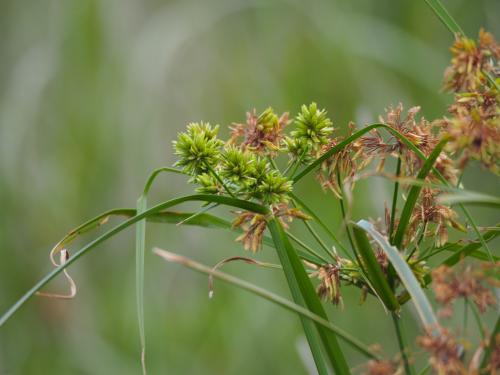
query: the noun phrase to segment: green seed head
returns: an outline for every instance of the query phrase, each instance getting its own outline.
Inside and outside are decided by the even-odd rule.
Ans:
[[[187,131],[179,134],[177,141],[173,142],[175,149],[175,153],[179,158],[175,165],[182,167],[185,172],[193,176],[197,176],[206,172],[217,164],[220,156],[220,149],[224,143],[216,137],[219,126],[212,127],[207,123],[190,123],[187,128]]]
[[[295,138],[306,140],[310,145],[319,146],[328,143],[328,138],[333,132],[332,121],[327,116],[327,112],[324,110],[319,110],[316,103],[312,102],[309,106],[304,105],[301,107],[301,111],[296,117],[294,122],[296,129],[290,134]]]

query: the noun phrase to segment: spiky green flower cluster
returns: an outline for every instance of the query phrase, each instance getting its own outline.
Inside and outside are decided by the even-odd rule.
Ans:
[[[201,193],[212,194],[230,193],[244,199],[255,199],[265,204],[276,204],[288,201],[288,194],[292,189],[292,183],[277,170],[272,168],[269,162],[256,151],[229,143],[224,144],[221,140],[217,139],[218,126],[212,128],[209,124],[201,123],[192,123],[188,125],[187,131],[179,134],[178,139],[174,144],[176,153],[180,157],[175,165],[183,167],[183,171],[192,176],[191,181],[199,185],[196,190]],[[263,126],[275,126],[279,119],[270,109],[259,116],[259,123]]]
[[[253,177],[255,157],[252,153],[246,150],[242,150],[234,146],[228,146],[224,152],[222,158],[222,162],[220,166],[220,175],[225,179],[243,191],[246,191],[252,184],[254,179]]]
[[[279,119],[277,115],[276,115],[271,107],[268,107],[264,112],[259,115],[257,122],[260,129],[261,130],[266,133],[270,133],[271,132],[275,129],[279,127]]]
[[[176,165],[182,167],[184,172],[192,176],[191,182],[198,184],[197,192],[209,194],[229,194],[245,199],[254,199],[264,204],[274,205],[287,202],[289,193],[293,190],[291,181],[279,171],[272,160],[281,152],[289,153],[289,169],[292,175],[301,164],[308,163],[316,157],[324,145],[329,143],[333,131],[332,123],[324,109],[319,109],[316,103],[302,106],[294,121],[295,127],[288,137],[284,135],[284,129],[288,123],[288,113],[283,113],[280,118],[270,107],[259,115],[254,111],[247,113],[247,120],[245,124],[235,124],[231,126],[231,138],[225,143],[217,138],[218,126],[212,127],[206,122],[188,124],[187,131],[179,134],[178,139],[174,144],[175,152],[179,159]]]
[[[217,164],[219,160],[220,152],[223,142],[216,137],[220,126],[211,127],[210,124],[201,122],[202,123],[190,123],[187,127],[187,131],[178,135],[178,140],[173,142],[175,149],[175,154],[179,156],[179,161],[174,165],[182,167],[184,172],[196,178],[200,175],[207,172]]]
[[[272,168],[267,161],[254,153],[233,146],[229,146],[224,151],[221,158],[222,160],[218,169],[220,175],[228,185],[234,192],[244,194],[256,199],[266,204],[274,204],[288,201],[288,195],[292,190],[292,183],[278,171]]]
[[[268,173],[264,175],[262,182],[256,187],[256,196],[260,197],[265,203],[272,204],[289,201],[288,195],[292,190],[292,182],[275,170],[273,170]]]
[[[307,139],[303,138],[285,137],[284,142],[285,149],[288,153],[293,163],[299,161],[303,164],[307,164],[315,159],[311,152],[312,146]]]
[[[300,112],[295,119],[294,123],[296,128],[291,134],[293,138],[305,140],[310,146],[317,146],[327,144],[331,135],[333,132],[332,121],[327,116],[326,110],[319,110],[317,104],[313,102],[309,106],[303,105]]]

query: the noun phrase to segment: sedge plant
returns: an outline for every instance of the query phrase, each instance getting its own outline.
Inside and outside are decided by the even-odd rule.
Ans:
[[[326,110],[315,103],[305,104],[294,114],[278,114],[271,108],[249,111],[244,122],[231,124],[229,139],[219,138],[219,126],[204,122],[190,123],[172,144],[178,160],[174,166],[159,168],[152,173],[135,208],[117,209],[106,212],[74,229],[52,249],[50,256],[55,268],[41,280],[0,317],[0,327],[34,294],[59,298],[73,298],[77,289],[66,270],[71,264],[103,242],[131,226],[136,227],[136,276],[137,308],[143,372],[147,371],[144,320],[144,263],[147,222],[190,225],[233,231],[247,256],[237,255],[211,268],[177,254],[155,248],[154,253],[166,261],[178,263],[202,273],[221,280],[266,299],[298,315],[319,374],[350,374],[356,371],[368,374],[483,374],[500,372],[500,317],[495,325],[483,330],[481,314],[490,309],[498,311],[498,302],[493,291],[500,286],[494,239],[500,234],[499,226],[478,227],[468,210],[467,205],[485,205],[498,210],[500,197],[464,190],[460,178],[468,166],[478,164],[495,175],[500,174],[500,109],[499,72],[500,46],[490,33],[480,29],[478,41],[468,38],[439,1],[425,1],[453,34],[452,61],[445,73],[444,90],[453,93],[454,99],[445,116],[429,121],[418,115],[420,107],[412,107],[405,111],[402,104],[388,108],[378,123],[360,126],[350,122],[347,135],[341,136]],[[382,304],[394,326],[394,338],[401,350],[393,357],[384,357],[361,339],[354,337],[336,324],[326,313],[324,304],[343,305],[342,290],[349,286],[358,288],[363,299],[374,298]],[[350,207],[357,180],[378,177],[389,179],[394,184],[392,202],[386,205],[384,218],[377,220],[361,217],[351,220]],[[288,283],[291,300],[219,270],[219,266],[229,261],[241,261],[282,271]],[[345,235],[338,236],[339,231],[308,206],[306,197],[296,195],[294,187],[304,179],[313,177],[339,206]],[[478,321],[483,339],[476,348],[463,345],[464,337],[458,337],[453,327],[447,327],[446,318],[452,315],[457,299],[463,299]],[[194,193],[148,206],[148,192],[159,173],[173,173],[185,176]],[[76,237],[106,223],[111,216],[125,216],[124,221],[69,256],[67,248]],[[410,337],[401,324],[402,308],[407,303],[413,304],[422,328],[418,337]],[[71,295],[65,296],[41,292],[42,287],[62,272],[71,280]],[[309,244],[292,232],[289,223],[300,220],[307,228],[316,243]],[[257,260],[264,245],[275,250],[281,264],[271,265]],[[427,355],[427,363],[417,368],[409,342],[415,342]],[[365,363],[349,363],[344,354],[346,344],[367,358]],[[200,202],[202,206],[198,212],[171,211],[175,206],[188,201]],[[210,210],[218,206],[229,208],[233,216],[230,220],[212,214]],[[387,168],[389,158],[395,161],[395,171]],[[450,231],[461,239],[449,241]]]

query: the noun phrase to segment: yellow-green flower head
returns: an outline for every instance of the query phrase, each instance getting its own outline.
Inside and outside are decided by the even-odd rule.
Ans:
[[[279,127],[279,119],[277,115],[276,115],[271,107],[268,107],[263,113],[259,115],[257,123],[260,130],[264,132],[265,133],[272,132],[274,129]]]
[[[314,158],[311,154],[311,149],[312,149],[311,145],[308,140],[304,138],[300,138],[286,137],[284,140],[284,147],[293,161],[300,160],[302,164],[308,163],[314,160]]]
[[[271,204],[286,202],[289,200],[288,193],[292,192],[292,182],[275,170],[273,170],[265,175],[261,183],[257,186],[255,194],[257,198],[261,199],[264,203]]]
[[[322,110],[318,109],[317,104],[313,102],[308,106],[304,105],[301,107],[301,111],[296,117],[294,122],[295,126],[295,130],[290,133],[295,138],[304,139],[309,143],[313,145],[322,145],[328,143],[328,138],[333,132],[332,121],[327,117],[327,113],[323,108]]]
[[[196,183],[200,185],[196,190],[198,193],[207,194],[216,194],[221,190],[218,182],[216,178],[210,174],[208,173],[204,173],[202,174],[197,176],[196,179]]]
[[[270,165],[266,160],[266,159],[253,155],[253,165],[252,176],[254,180],[254,185],[256,186],[260,184],[264,179],[271,169]]]
[[[238,187],[241,190],[245,190],[250,186],[251,186],[254,180],[253,175],[255,169],[254,164],[254,158],[251,152],[232,146],[228,146],[223,153],[220,173],[222,177]]]
[[[179,158],[175,165],[182,167],[185,172],[194,176],[207,172],[217,164],[220,156],[220,152],[223,142],[216,137],[220,126],[211,127],[210,124],[201,122],[202,123],[190,123],[187,128],[187,132],[179,133],[178,140],[173,142],[175,149],[175,153]]]

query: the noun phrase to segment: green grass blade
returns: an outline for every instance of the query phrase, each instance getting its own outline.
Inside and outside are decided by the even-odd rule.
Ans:
[[[66,262],[55,268],[41,279],[4,313],[0,318],[0,327],[25,303],[38,291],[71,264],[97,246],[130,226],[151,215],[185,202],[192,201],[210,202],[250,211],[266,215],[270,213],[268,208],[255,203],[233,198],[222,196],[203,194],[197,194],[180,197],[163,202],[125,221],[106,232],[83,247],[67,260]]]
[[[409,346],[407,343],[406,335],[401,323],[400,317],[394,312],[391,313],[393,322],[396,332],[398,343],[406,374],[409,375],[414,375],[414,370],[412,366],[408,357],[408,353],[407,353]]]
[[[271,218],[268,227],[275,243],[278,254],[294,301],[299,304],[304,302],[309,310],[327,321],[327,316],[301,261],[291,244],[280,223],[276,218]],[[351,374],[345,358],[337,340],[336,335],[330,331],[326,331],[322,326],[316,324],[319,334],[321,340],[328,358],[336,374]]]
[[[361,220],[356,224],[361,228],[367,232],[378,244],[383,251],[384,251],[406,289],[411,297],[419,315],[425,327],[431,329],[436,329],[438,322],[430,303],[413,273],[405,260],[398,250],[398,249],[391,245],[388,240],[375,229],[372,224],[365,220]]]
[[[450,256],[443,261],[442,264],[446,265],[451,267],[458,263],[462,259],[468,256],[473,255],[475,251],[481,247],[481,243],[476,241],[465,245],[458,248],[455,253]],[[500,233],[499,231],[493,230],[494,231],[489,231],[484,234],[483,238],[485,241],[489,241],[497,237]],[[493,261],[498,261],[498,257],[494,257]],[[491,260],[488,258],[484,258],[481,260]],[[449,247],[447,250],[451,250]]]
[[[146,364],[146,341],[145,332],[144,309],[144,262],[145,252],[146,230],[146,219],[143,219],[136,224],[136,301],[137,316],[141,348],[141,361],[142,371],[144,375],[147,373]],[[161,167],[153,171],[148,178],[145,184],[143,192],[137,202],[137,214],[142,214],[147,208],[147,197],[150,189],[154,181],[159,174],[164,172],[171,173],[184,174],[184,171],[169,167]]]
[[[409,223],[409,222],[422,187],[418,186],[411,186],[407,199],[403,208],[393,241],[392,241],[396,248],[400,249]],[[432,169],[436,160],[441,153],[443,148],[447,141],[447,139],[443,139],[434,149],[424,163],[417,176],[417,179],[424,180]]]
[[[389,239],[392,239],[392,237],[394,229],[395,220],[399,190],[399,183],[397,179],[394,184],[393,197],[392,201],[391,210],[389,229]],[[396,169],[396,175],[395,173],[396,178],[400,178],[401,168],[401,163],[402,165],[401,157],[398,157]]]
[[[351,225],[353,233],[356,249],[362,261],[366,274],[377,294],[385,306],[389,311],[398,311],[400,307],[396,298],[388,283],[386,278],[376,259],[375,254],[364,230],[356,225]]]
[[[481,193],[463,190],[458,192],[453,193],[449,193],[443,194],[438,197],[438,202],[445,204],[453,205],[461,203],[464,204],[478,205],[483,206],[495,208],[500,208],[500,198]]]
[[[145,325],[144,318],[144,260],[145,252],[146,230],[146,219],[143,219],[136,224],[136,305],[140,339],[141,349],[141,362],[143,374],[145,375],[147,371],[146,368],[146,361],[145,357],[146,351]],[[147,195],[141,195],[137,202],[137,214],[142,214],[147,208]]]
[[[156,248],[153,251],[158,255],[170,262],[174,262],[204,274],[211,275],[216,278],[243,289],[285,308],[306,318],[311,321],[320,325],[336,334],[341,339],[362,354],[369,358],[376,359],[380,359],[379,355],[357,339],[342,329],[304,307],[289,300],[260,287],[231,275],[201,264],[183,256],[160,249]]]
[[[431,365],[429,364],[427,365],[420,371],[419,375],[425,375],[430,371],[431,367]]]
[[[456,34],[460,34],[464,36],[466,35],[458,24],[449,13],[439,0],[425,0],[428,6],[433,10],[436,15],[442,22],[450,31],[451,33]]]

